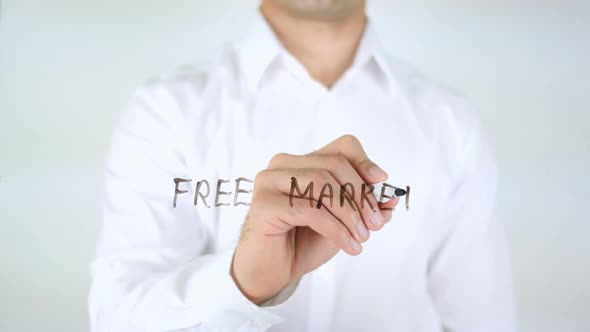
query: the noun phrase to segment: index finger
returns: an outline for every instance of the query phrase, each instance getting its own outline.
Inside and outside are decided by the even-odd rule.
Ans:
[[[311,154],[322,154],[340,155],[347,159],[363,179],[365,181],[369,184],[387,180],[388,174],[384,171],[368,157],[358,138],[353,135],[347,134],[336,139],[320,149]]]

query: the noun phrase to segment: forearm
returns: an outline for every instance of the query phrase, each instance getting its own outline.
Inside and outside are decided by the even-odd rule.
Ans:
[[[280,321],[279,317],[252,303],[242,294],[233,281],[229,272],[233,250],[229,249],[219,254],[201,256],[183,263],[166,266],[160,264],[166,259],[166,255],[153,252],[140,258],[136,252],[130,257],[124,254],[106,259],[99,259],[92,265],[93,285],[90,295],[91,323],[94,331],[168,331],[200,326],[213,330],[234,330],[261,331]]]

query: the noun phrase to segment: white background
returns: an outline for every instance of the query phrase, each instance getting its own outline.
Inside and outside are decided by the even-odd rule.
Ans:
[[[99,206],[102,165],[111,130],[132,89],[145,79],[173,70],[178,64],[203,61],[215,55],[227,41],[238,35],[255,13],[257,0],[198,1],[194,0],[158,1],[135,0],[67,1],[4,0],[1,4],[0,21],[0,331],[87,331],[86,296],[89,283],[88,263],[92,256],[101,220]],[[464,93],[481,111],[484,124],[496,146],[501,172],[499,212],[507,227],[512,253],[521,331],[590,331],[590,218],[587,211],[590,204],[590,64],[590,6],[582,1],[441,0],[437,1],[368,1],[371,15],[389,52],[417,66],[436,80]]]

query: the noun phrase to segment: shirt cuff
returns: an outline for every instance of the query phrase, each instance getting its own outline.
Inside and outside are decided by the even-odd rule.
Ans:
[[[198,277],[190,278],[187,283],[187,304],[205,314],[205,326],[212,328],[221,328],[225,330],[250,330],[263,331],[283,321],[282,317],[250,301],[239,289],[230,274],[234,251],[233,248],[222,253],[210,256],[206,268],[197,273]],[[275,305],[283,302],[294,292],[296,285],[288,287],[274,297],[265,302],[265,306]]]
[[[277,306],[283,303],[290,298],[297,288],[299,283],[299,279],[295,282],[290,284],[281,291],[276,295],[269,299],[263,302],[260,306],[263,307],[268,307]]]

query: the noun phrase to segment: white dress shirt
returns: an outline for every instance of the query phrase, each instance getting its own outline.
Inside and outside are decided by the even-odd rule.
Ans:
[[[409,67],[386,56],[369,24],[366,29],[353,65],[330,90],[313,80],[302,66],[281,45],[261,15],[250,30],[234,44],[206,71],[186,69],[174,76],[147,83],[136,91],[114,134],[105,172],[104,222],[95,260],[91,263],[92,283],[89,300],[92,331],[333,331],[514,331],[510,268],[501,226],[493,216],[496,186],[496,159],[473,110],[460,98],[435,85]],[[231,260],[248,209],[247,205],[214,207],[210,194],[209,207],[192,204],[196,181],[207,179],[214,194],[218,178],[229,180],[220,190],[233,192],[236,177],[254,178],[276,153],[306,154],[345,134],[357,135],[370,158],[388,172],[390,185],[411,186],[410,211],[399,205],[389,223],[363,244],[363,254],[354,257],[342,252],[263,305],[257,306],[244,297],[229,275]],[[173,208],[174,178],[193,179],[178,186],[189,193],[178,195],[177,207]],[[233,196],[220,196],[221,201],[233,203]],[[239,199],[248,202],[247,193]]]

